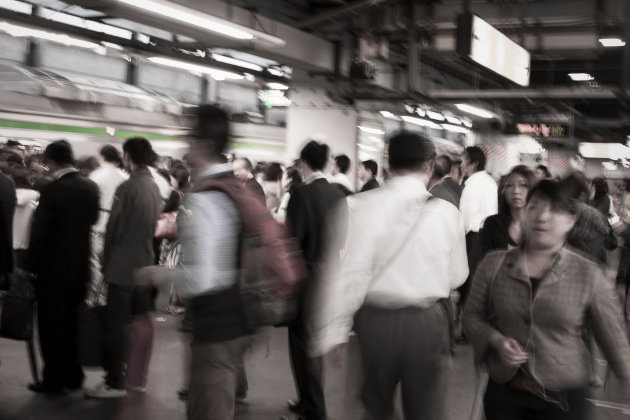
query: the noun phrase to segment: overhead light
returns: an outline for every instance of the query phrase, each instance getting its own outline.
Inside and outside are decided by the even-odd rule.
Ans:
[[[599,41],[602,45],[604,47],[622,47],[626,45],[626,44],[622,39],[618,38],[600,38]]]
[[[456,107],[460,110],[480,117],[483,118],[489,119],[494,117],[494,114],[484,109],[476,107],[466,104],[455,104]]]
[[[446,118],[447,122],[451,124],[460,125],[462,122],[459,118],[447,115]]]
[[[266,86],[271,89],[278,90],[288,90],[289,88],[288,86],[280,83],[270,82],[272,83],[267,83]]]
[[[272,68],[267,68],[266,70],[271,74],[275,76],[282,77],[286,74],[281,70],[279,70]]]
[[[4,21],[0,23],[0,31],[7,33],[12,36],[17,37],[32,37],[46,40],[70,46],[91,49],[97,49],[102,47],[98,44],[71,37],[64,34],[53,33],[35,29],[14,25]]]
[[[11,10],[17,12],[28,14],[32,14],[33,5],[19,1],[13,0],[3,0],[0,5],[0,8]]]
[[[593,76],[587,73],[569,73],[568,76],[574,81],[588,81],[595,80]]]
[[[212,54],[211,57],[215,60],[224,63],[229,64],[248,69],[255,71],[261,72],[264,70],[261,66],[248,62],[221,55],[216,54]]]
[[[207,74],[216,80],[235,79],[244,79],[242,75],[201,65],[160,57],[151,57],[147,59],[154,63],[162,65],[186,70],[198,73]]]
[[[462,133],[466,134],[470,133],[470,129],[469,131],[468,129],[463,127],[450,124],[441,124],[442,128],[443,128],[448,131]]]
[[[422,108],[417,108],[415,111],[416,114],[421,117],[425,117],[426,115],[426,114],[425,110],[421,109]]]
[[[400,117],[399,117],[391,112],[389,111],[380,111],[380,114],[385,118],[400,121]]]
[[[380,135],[385,134],[385,130],[384,132],[383,130],[374,128],[362,126],[357,126],[360,130],[360,131],[371,134],[375,134]]]
[[[285,41],[277,37],[273,36],[218,18],[208,15],[196,10],[173,4],[157,0],[117,0],[121,3],[153,13],[191,25],[229,37],[237,39],[246,40],[259,39],[268,41],[276,45],[285,45]]]
[[[114,43],[103,41],[101,41],[101,44],[106,47],[111,49],[122,50],[123,50],[123,47],[120,45]]]
[[[42,7],[39,12],[42,17],[49,20],[77,27],[126,39],[132,39],[133,35],[132,31],[105,24],[95,21],[64,13],[48,8]]]
[[[470,128],[472,128],[473,125],[471,121],[467,119],[465,119],[462,121],[464,126]]]
[[[602,164],[606,170],[610,171],[614,171],[617,169],[617,165],[614,163],[610,161],[604,161],[606,162],[602,162]]]
[[[409,123],[416,125],[421,126],[437,129],[443,128],[439,125],[429,120],[418,118],[406,116],[401,116],[402,120]]]
[[[441,114],[441,113],[428,110],[427,109],[426,114],[427,116],[432,119],[440,121],[444,121],[445,119],[444,115]]]
[[[406,112],[411,114],[415,112],[416,111],[416,107],[408,104],[404,104],[404,108]]]

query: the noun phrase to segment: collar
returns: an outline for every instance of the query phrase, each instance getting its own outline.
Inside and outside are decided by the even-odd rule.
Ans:
[[[427,192],[426,186],[429,179],[424,180],[416,176],[403,175],[393,177],[387,181],[386,180],[386,185],[390,188],[398,190],[405,190],[414,191]]]
[[[195,176],[196,180],[213,177],[217,175],[222,173],[229,172],[233,173],[233,169],[231,165],[227,163],[222,164],[212,164],[205,167],[200,170]]]
[[[468,177],[467,181],[468,181],[485,176],[483,175],[489,176],[489,174],[487,174],[485,170],[480,170],[482,171],[478,171]]]
[[[508,270],[508,274],[513,278],[523,282],[530,283],[528,275],[523,268],[524,250],[522,246],[516,248],[509,251],[508,252],[505,264]],[[558,267],[567,257],[570,252],[565,243],[555,256],[553,261],[543,278],[545,279],[540,286],[542,288],[560,281],[565,277],[566,270]]]
[[[304,184],[308,184],[307,185],[319,179],[325,179],[325,175],[320,171],[316,171],[312,173],[304,179]]]
[[[71,173],[78,172],[77,168],[72,167],[68,167],[66,168],[60,169],[56,171],[51,175],[53,179],[59,179],[64,176]]]

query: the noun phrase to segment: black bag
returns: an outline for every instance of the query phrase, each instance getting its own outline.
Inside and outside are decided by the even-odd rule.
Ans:
[[[6,338],[22,341],[27,341],[32,340],[34,324],[34,309],[35,307],[34,298],[30,296],[24,296],[10,293],[5,296],[3,303],[0,320],[0,336]]]
[[[105,306],[95,306],[91,307],[86,305],[82,305],[79,310],[78,323],[79,361],[81,366],[96,367],[103,366],[103,358],[104,314]]]

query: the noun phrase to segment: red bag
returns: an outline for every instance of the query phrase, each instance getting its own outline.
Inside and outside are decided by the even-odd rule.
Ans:
[[[286,325],[294,321],[299,309],[299,301],[304,281],[308,274],[300,246],[296,239],[288,236],[285,229],[276,221],[264,204],[235,178],[230,177],[211,180],[195,187],[196,192],[214,190],[226,193],[235,203],[238,209],[242,225],[240,249],[240,275],[237,288],[241,298],[246,319],[252,329],[275,325]]]
[[[167,239],[171,240],[177,238],[178,234],[176,221],[177,217],[178,211],[172,211],[174,212],[161,213],[156,225],[154,237],[158,239]]]

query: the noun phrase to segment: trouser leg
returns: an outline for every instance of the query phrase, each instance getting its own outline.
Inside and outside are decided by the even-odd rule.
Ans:
[[[66,340],[64,327],[65,315],[64,303],[59,301],[61,296],[57,287],[46,284],[40,284],[38,287],[38,317],[39,339],[43,362],[43,385],[48,388],[63,388],[63,367],[64,363],[63,344]]]
[[[106,381],[109,386],[114,388],[121,389],[125,388],[125,376],[124,369],[127,334],[126,326],[129,322],[131,317],[132,297],[132,290],[111,284],[109,284],[108,289],[107,304],[105,310],[105,337],[104,341],[105,355],[105,369],[107,373]]]
[[[64,386],[71,388],[79,388],[83,384],[84,376],[79,360],[78,329],[78,315],[79,307],[85,296],[85,286],[82,284],[73,284],[68,286],[67,294],[69,298],[67,304],[68,310],[66,314],[65,325],[66,332],[65,335],[66,341],[64,347]]]
[[[130,386],[137,387],[142,387],[146,385],[148,373],[149,364],[152,352],[154,329],[149,313],[150,303],[150,292],[148,288],[134,288],[132,302],[132,319],[128,326],[129,334],[127,357],[127,380]]]

